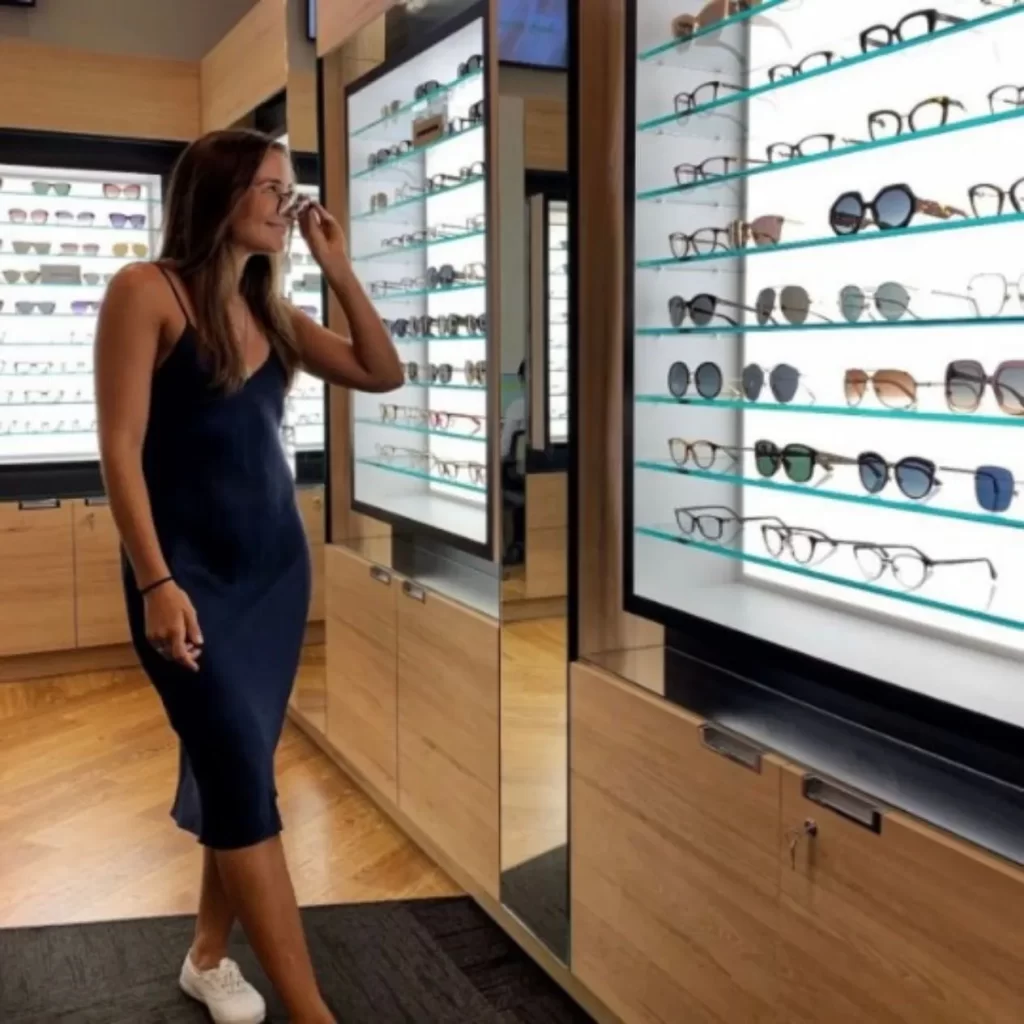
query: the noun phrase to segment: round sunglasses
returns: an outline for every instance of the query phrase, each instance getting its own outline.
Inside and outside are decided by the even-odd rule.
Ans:
[[[732,391],[748,401],[755,402],[759,400],[767,382],[775,400],[782,404],[792,403],[799,389],[802,377],[797,369],[787,364],[780,364],[767,370],[756,364],[751,364],[744,368],[739,389],[731,388]],[[692,385],[698,395],[705,400],[716,400],[723,392],[724,380],[721,369],[714,363],[706,362],[699,365],[693,373],[685,362],[674,362],[668,371],[668,391],[674,398],[681,400],[687,397]]]

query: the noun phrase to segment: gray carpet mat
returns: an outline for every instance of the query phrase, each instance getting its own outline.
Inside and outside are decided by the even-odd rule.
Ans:
[[[468,897],[307,908],[303,913],[312,956],[324,996],[342,1024],[584,1024],[590,1020]],[[0,931],[0,1021],[4,1024],[200,1024],[209,1020],[203,1008],[181,994],[176,977],[192,934],[193,917],[175,917]],[[229,954],[239,962],[246,976],[267,997],[270,1023],[285,1024],[286,1017],[242,935],[237,931]]]

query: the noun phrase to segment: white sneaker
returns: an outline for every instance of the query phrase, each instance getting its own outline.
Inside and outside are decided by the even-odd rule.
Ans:
[[[245,980],[237,964],[232,959],[224,958],[216,968],[204,971],[197,970],[188,954],[182,968],[179,983],[184,992],[206,1006],[215,1024],[262,1024],[266,1016],[265,1001],[256,989]]]

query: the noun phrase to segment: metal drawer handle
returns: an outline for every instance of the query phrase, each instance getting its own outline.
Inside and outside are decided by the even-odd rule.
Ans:
[[[386,586],[390,586],[392,579],[391,574],[382,568],[376,567],[372,567],[369,571],[370,576],[373,580]]]
[[[60,507],[60,500],[56,498],[48,498],[44,499],[22,500],[18,502],[19,510],[30,511],[34,510],[55,509]]]
[[[881,834],[883,817],[880,810],[865,799],[831,782],[813,775],[806,775],[803,780],[803,794],[805,798],[877,834]]]
[[[85,505],[88,507],[100,507],[109,505],[109,498],[105,496],[99,496],[97,497],[90,497],[85,499]]]
[[[701,741],[705,748],[750,770],[761,773],[762,751],[750,742],[712,724],[705,724],[700,727]]]
[[[419,602],[425,602],[426,596],[426,592],[423,588],[407,581],[403,583],[403,591],[405,595]]]

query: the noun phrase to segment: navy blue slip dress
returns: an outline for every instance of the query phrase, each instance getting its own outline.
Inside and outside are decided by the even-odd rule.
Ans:
[[[204,642],[198,674],[162,657],[145,637],[144,605],[127,558],[123,558],[126,601],[133,644],[181,742],[178,788],[172,814],[179,826],[197,835],[201,844],[216,849],[246,848],[281,832],[274,777],[274,759],[300,657],[310,596],[311,572],[307,542],[296,502],[294,483],[280,436],[287,384],[286,370],[274,350],[239,391],[225,392],[212,386],[192,323],[174,281],[165,275],[187,319],[181,339],[153,376],[150,413],[143,453],[143,470],[161,548],[175,578],[195,606]]]

